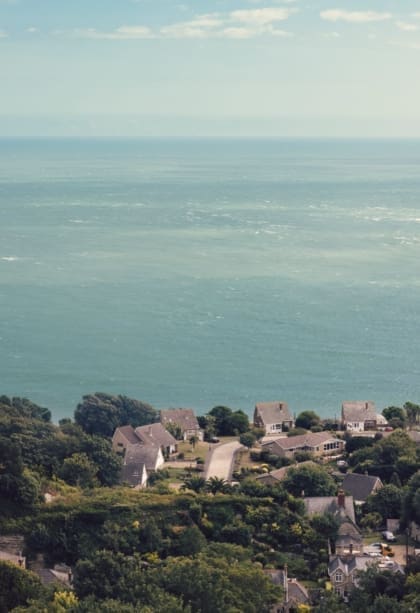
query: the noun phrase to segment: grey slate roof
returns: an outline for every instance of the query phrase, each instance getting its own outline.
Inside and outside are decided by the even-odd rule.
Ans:
[[[160,411],[160,419],[162,424],[172,423],[178,425],[181,429],[183,433],[188,430],[199,430],[200,428],[196,417],[194,413],[193,409],[185,409],[180,408],[176,409],[164,409]]]
[[[134,429],[131,425],[127,425],[125,426],[120,427],[115,431],[119,431],[125,438],[128,444],[138,444],[139,440],[135,433]]]
[[[142,483],[142,478],[144,473],[145,467],[145,463],[135,462],[131,462],[131,463],[123,465],[121,472],[121,482],[126,483],[133,487],[135,487]]]
[[[294,421],[289,411],[287,403],[283,401],[274,401],[272,402],[260,402],[255,405],[255,411],[260,417],[264,424],[268,424],[281,423],[285,421]]]
[[[160,450],[160,446],[150,445],[132,445],[128,447],[124,459],[124,464],[129,465],[133,464],[136,465],[145,464],[147,471],[151,470],[155,470],[157,459],[159,455]]]
[[[382,483],[379,477],[375,476],[353,473],[347,473],[344,478],[342,484],[342,489],[352,495],[355,501],[361,501],[365,502],[367,498],[372,492],[375,486],[379,485],[382,486]]]
[[[70,583],[69,578],[65,573],[61,573],[57,572],[53,569],[45,568],[34,568],[33,570],[38,576],[43,584],[43,585],[47,585],[59,583],[60,584],[67,587],[70,587]]]
[[[176,439],[166,430],[162,424],[158,422],[158,423],[151,424],[138,427],[135,430],[135,434],[140,441],[145,445],[152,445],[160,447],[166,447],[175,446],[177,443]]]
[[[375,564],[375,562],[372,558],[361,556],[347,556],[343,557],[339,556],[334,556],[331,560],[328,567],[328,573],[330,577],[337,569],[341,569],[346,576],[347,576],[355,570],[362,571],[366,570],[371,565]]]
[[[375,403],[371,401],[346,401],[342,403],[342,417],[344,421],[359,421],[372,420],[376,421],[376,412]]]
[[[355,525],[354,501],[352,496],[345,496],[345,504],[343,510],[338,504],[338,500],[336,496],[330,496],[328,497],[305,497],[304,500],[306,511],[309,516],[317,515],[321,515],[328,513],[335,515],[346,514]]]

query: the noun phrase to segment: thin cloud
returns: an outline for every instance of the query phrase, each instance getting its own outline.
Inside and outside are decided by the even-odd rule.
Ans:
[[[407,32],[412,32],[417,31],[420,29],[418,25],[416,24],[409,23],[400,21],[396,21],[396,26],[401,30]]]
[[[189,39],[223,38],[232,39],[247,39],[263,35],[275,37],[291,37],[292,33],[276,28],[275,24],[287,20],[296,9],[284,8],[270,8],[234,10],[228,13],[210,13],[198,15],[191,20],[173,23],[161,27],[155,31],[146,26],[141,25],[135,26],[121,26],[109,32],[100,31],[94,28],[73,30],[73,36],[94,40],[125,40],[158,38]]]
[[[0,39],[3,39],[8,37],[8,35],[5,31],[1,30],[0,31]]]
[[[262,26],[280,21],[284,21],[288,19],[292,13],[296,12],[296,9],[282,8],[260,8],[262,9],[237,10],[230,12],[230,18],[234,21],[255,25]]]
[[[80,29],[74,31],[74,37],[96,40],[124,40],[147,39],[153,38],[154,35],[150,28],[143,26],[122,26],[110,32],[102,32],[95,29],[94,28]]]
[[[387,20],[392,18],[392,14],[387,12],[385,13],[381,13],[373,11],[349,11],[341,9],[328,9],[330,10],[321,11],[320,15],[323,20],[334,22],[343,21],[349,23],[356,23],[361,24],[366,23],[377,22]]]

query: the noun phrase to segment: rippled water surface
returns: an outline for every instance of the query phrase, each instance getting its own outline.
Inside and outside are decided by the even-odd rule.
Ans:
[[[52,408],[55,419],[71,414],[82,394],[95,391],[122,393],[146,400],[159,407],[191,406],[202,412],[220,403],[250,411],[257,400],[285,399],[295,412],[309,407],[325,415],[338,413],[343,399],[373,399],[381,407],[410,399],[420,402],[420,142],[210,142],[2,141],[0,149],[0,394],[23,395]]]

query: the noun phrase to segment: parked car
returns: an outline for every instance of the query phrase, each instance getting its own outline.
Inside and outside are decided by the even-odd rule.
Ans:
[[[383,531],[382,534],[386,541],[392,542],[396,541],[396,537],[394,536],[393,532],[389,531]]]

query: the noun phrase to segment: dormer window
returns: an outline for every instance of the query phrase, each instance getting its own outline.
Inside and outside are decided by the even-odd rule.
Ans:
[[[340,583],[343,582],[343,575],[341,571],[340,571],[336,573],[335,578],[336,583]]]

